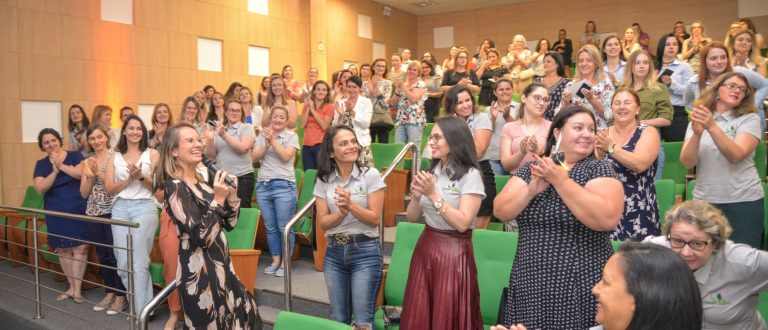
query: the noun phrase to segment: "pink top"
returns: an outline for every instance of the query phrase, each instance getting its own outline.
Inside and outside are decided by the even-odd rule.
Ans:
[[[504,125],[502,135],[501,137],[502,141],[507,140],[511,140],[511,149],[513,154],[520,151],[520,143],[527,133],[523,131],[522,124],[522,120],[516,120],[518,121],[510,122]],[[546,140],[551,122],[546,120],[545,120],[543,125],[541,125],[537,131],[533,133],[537,140],[537,145],[541,151],[546,145]],[[534,160],[533,155],[534,154],[528,153],[515,168],[509,172],[514,175],[517,170],[525,163]]]

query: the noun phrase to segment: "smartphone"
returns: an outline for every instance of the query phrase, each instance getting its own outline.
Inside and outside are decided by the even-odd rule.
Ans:
[[[585,82],[579,87],[576,93],[577,96],[581,98],[585,98],[585,96],[582,91],[582,89],[585,89],[590,90],[592,87]]]
[[[664,70],[660,75],[658,81],[661,82],[661,78],[664,76],[670,76],[675,72],[671,70],[667,68],[668,69],[664,69]]]
[[[207,123],[208,124],[214,127],[218,126],[217,125],[217,122],[213,120],[208,120]]]

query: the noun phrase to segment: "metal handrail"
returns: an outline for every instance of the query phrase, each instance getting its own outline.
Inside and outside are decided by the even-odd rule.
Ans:
[[[12,206],[4,205],[0,205],[0,209],[8,209],[10,210],[28,212],[34,214],[42,214],[73,219],[86,221],[95,223],[99,223],[122,226],[134,228],[139,228],[139,223],[128,221],[103,218],[98,217],[74,214],[62,212],[38,209],[32,208]]]
[[[292,309],[292,291],[291,284],[292,280],[291,269],[290,232],[296,222],[304,216],[315,205],[316,198],[312,197],[305,206],[300,209],[288,222],[282,235],[283,243],[283,259],[285,263],[284,275],[285,299],[285,310],[290,312]],[[412,142],[408,142],[403,148],[387,168],[382,174],[382,180],[386,179],[394,169],[396,165],[400,163],[408,152],[411,151],[412,157],[411,175],[413,175],[419,170],[420,164],[418,146]],[[380,245],[383,247],[384,237],[384,222],[380,219],[378,228]]]
[[[38,237],[38,215],[41,214],[85,221],[89,222],[136,228],[140,227],[139,223],[123,220],[117,220],[62,212],[31,208],[6,205],[0,205],[0,209],[24,212],[30,213],[32,217],[32,240],[34,255],[34,263],[33,265],[35,296],[34,300],[36,305],[35,312],[35,319],[39,319],[43,317],[41,311],[42,302],[40,298],[40,287],[41,287],[39,270],[40,270],[39,260]],[[134,278],[132,233],[126,234],[126,244],[128,269],[126,269],[128,280],[127,296],[134,296]],[[133,301],[129,300],[129,330],[134,328],[135,313]],[[7,240],[2,240],[8,243],[15,244]],[[88,241],[76,239],[77,241],[86,242]],[[25,227],[23,231],[29,231]],[[86,319],[83,320],[94,323]],[[23,265],[28,263],[21,262]],[[5,227],[9,227],[6,223]]]
[[[142,310],[139,316],[138,321],[140,330],[144,330],[147,329],[148,324],[148,319],[151,313],[179,286],[179,280],[173,280],[154,297]]]

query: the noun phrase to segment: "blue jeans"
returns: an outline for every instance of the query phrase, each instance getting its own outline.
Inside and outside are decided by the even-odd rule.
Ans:
[[[269,249],[272,256],[281,256],[283,247],[282,235],[288,222],[295,214],[297,203],[296,187],[294,182],[278,179],[274,180],[257,182],[256,194],[266,230]],[[295,240],[293,228],[290,229],[290,247],[289,251],[293,251]]]
[[[489,160],[490,163],[493,171],[494,175],[509,175],[509,173],[504,169],[502,165],[501,160]]]
[[[321,144],[318,144],[314,146],[303,146],[301,151],[302,161],[303,166],[304,170],[313,169],[317,169],[317,162],[319,155]]]
[[[149,269],[151,252],[159,220],[156,206],[152,199],[126,199],[118,197],[113,204],[112,215],[113,219],[130,221],[140,223],[140,228],[131,228],[112,225],[113,242],[116,247],[127,247],[126,236],[129,232],[132,236],[133,255],[134,289],[135,294],[134,305],[137,314],[153,297],[153,289]],[[121,249],[114,249],[117,267],[122,270],[118,272],[124,286],[128,289],[128,273],[124,271],[128,268],[127,250]]]
[[[359,326],[372,324],[378,292],[382,277],[382,261],[381,248],[378,240],[342,245],[338,245],[335,241],[329,240],[324,261],[324,271],[331,308],[331,318],[338,322],[350,324],[352,313],[355,317],[355,324]]]
[[[421,150],[421,145],[422,135],[425,129],[418,125],[408,124],[399,124],[395,126],[395,143],[404,143],[413,142]]]

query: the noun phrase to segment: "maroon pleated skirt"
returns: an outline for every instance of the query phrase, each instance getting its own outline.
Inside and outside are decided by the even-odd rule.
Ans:
[[[411,262],[408,280],[405,292],[400,328],[404,330],[441,329],[483,329],[483,325],[479,302],[479,292],[476,266],[473,254],[472,239],[472,229],[462,233],[452,230],[440,230],[426,225],[425,230],[417,242]]]

